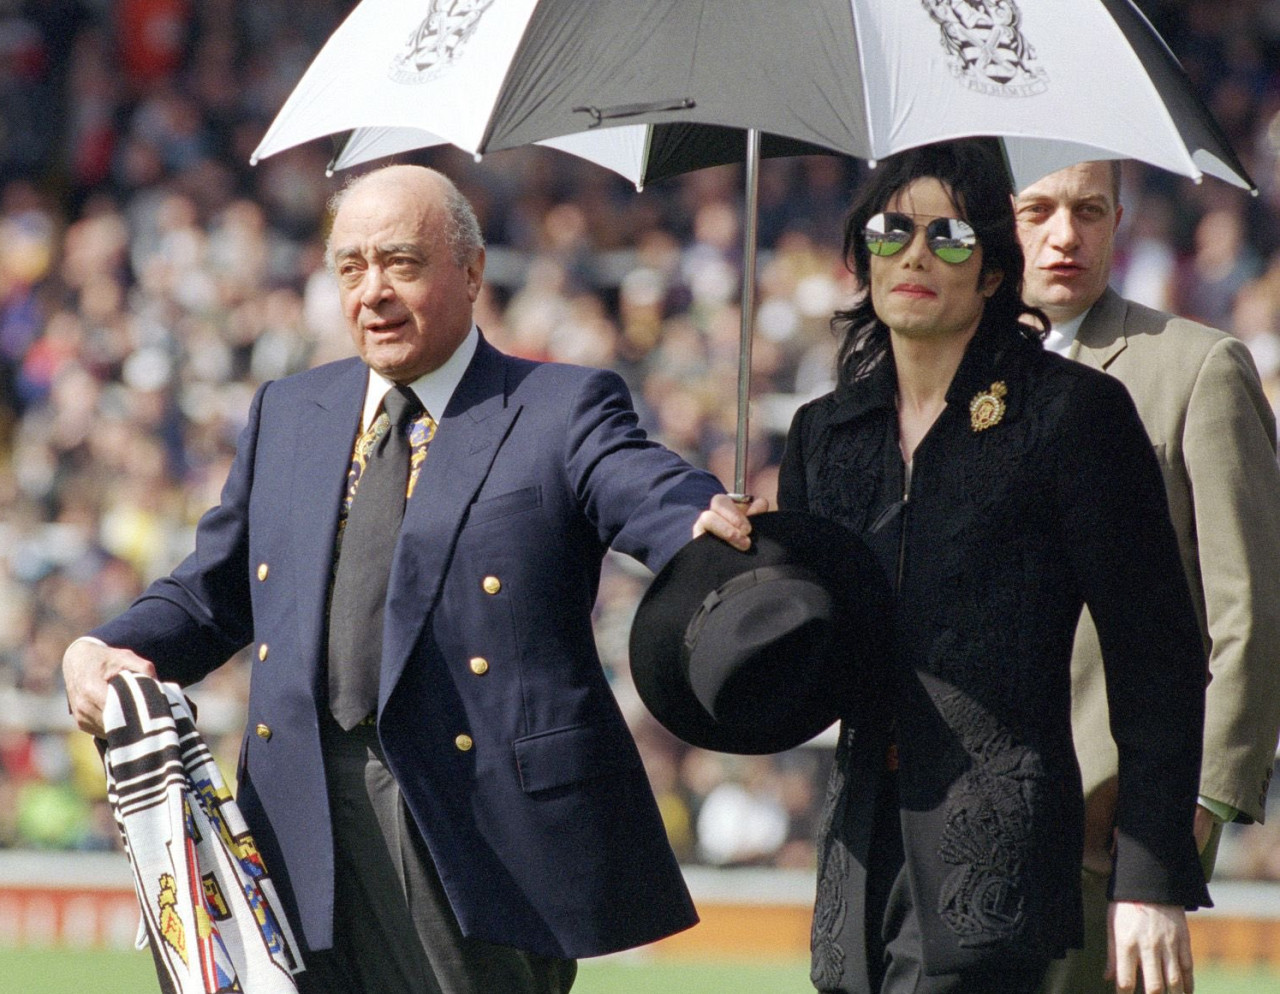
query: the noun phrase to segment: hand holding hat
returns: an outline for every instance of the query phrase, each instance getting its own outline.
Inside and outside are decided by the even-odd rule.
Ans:
[[[868,549],[852,532],[825,518],[796,512],[769,512],[751,517],[751,545],[743,552],[712,534],[703,534],[684,547],[655,578],[639,605],[631,636],[631,666],[640,698],[662,725],[689,744],[725,752],[752,754],[782,751],[803,743],[840,718],[857,692],[860,673],[882,648],[890,596],[887,583]]]

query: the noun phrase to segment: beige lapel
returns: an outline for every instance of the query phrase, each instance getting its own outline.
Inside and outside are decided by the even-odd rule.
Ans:
[[[1104,371],[1128,345],[1125,329],[1127,303],[1114,289],[1108,288],[1090,310],[1079,328],[1075,341],[1069,351],[1069,356]]]

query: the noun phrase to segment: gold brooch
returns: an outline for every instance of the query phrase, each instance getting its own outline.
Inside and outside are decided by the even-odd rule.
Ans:
[[[1002,420],[1006,406],[1003,398],[1007,393],[1007,387],[1003,381],[995,381],[988,390],[980,392],[974,396],[970,403],[971,427],[974,432],[980,432],[997,424]]]

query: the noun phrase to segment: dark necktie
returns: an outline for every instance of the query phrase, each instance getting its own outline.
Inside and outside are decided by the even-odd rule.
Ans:
[[[409,422],[422,411],[422,405],[409,388],[393,387],[382,402],[391,425],[368,455],[342,535],[329,615],[328,651],[330,710],[343,729],[351,729],[376,709],[381,661],[384,611],[391,564],[404,512],[410,462]]]

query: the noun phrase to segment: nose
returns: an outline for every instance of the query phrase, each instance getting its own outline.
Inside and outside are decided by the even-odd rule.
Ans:
[[[909,241],[899,254],[902,258],[902,263],[912,268],[921,268],[922,263],[927,262],[930,254],[927,244],[927,233],[924,225],[917,225]]]
[[[1065,207],[1055,210],[1047,223],[1050,242],[1052,246],[1060,250],[1068,251],[1076,247],[1079,243],[1079,235],[1073,212]]]
[[[363,277],[360,288],[360,299],[363,306],[372,309],[376,308],[379,302],[389,296],[390,287],[381,266],[371,264],[366,271]]]

